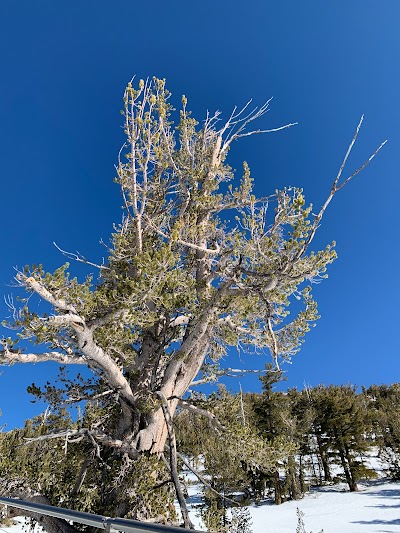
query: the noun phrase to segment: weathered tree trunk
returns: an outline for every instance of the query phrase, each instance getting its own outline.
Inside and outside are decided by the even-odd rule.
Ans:
[[[303,463],[303,457],[304,456],[300,455],[299,462],[299,483],[301,495],[303,495],[307,490],[306,484],[305,481]]]
[[[280,471],[276,470],[273,475],[274,491],[274,500],[276,505],[278,505],[282,504],[282,484],[280,478],[279,472]]]
[[[168,400],[168,409],[173,419],[178,404],[179,398],[184,394],[199,371],[203,362],[206,351],[205,343],[200,342],[198,346],[193,350],[187,362],[181,359],[174,360],[167,369],[159,393]],[[135,440],[135,446],[138,451],[150,451],[153,453],[163,453],[168,435],[168,431],[161,405],[155,412],[150,415],[146,427],[140,430]]]
[[[345,457],[345,453],[342,447],[339,447],[339,455],[341,460],[341,464],[343,468],[345,474],[346,480],[347,483],[351,492],[357,492],[358,490],[358,486],[353,477],[347,461]]]
[[[190,529],[195,529],[191,521],[179,477],[177,462],[176,437],[171,416],[168,407],[168,403],[165,397],[159,395],[162,401],[162,408],[167,427],[169,443],[170,467],[171,475],[180,507],[185,528]]]
[[[287,475],[288,475],[289,487],[290,498],[294,500],[301,499],[302,494],[301,493],[297,476],[295,459],[294,456],[290,456],[288,460]]]
[[[344,446],[342,440],[338,434],[336,429],[334,429],[334,433],[337,444],[342,467],[343,468],[346,480],[347,483],[351,492],[358,492],[358,486],[351,471],[349,463],[346,457],[346,451]]]
[[[355,478],[354,472],[353,463],[349,448],[348,447],[346,443],[344,443],[344,447],[346,460],[348,465],[349,465],[349,471],[351,479],[353,489],[350,490],[357,492],[359,490],[357,482]]]
[[[322,465],[324,473],[324,481],[327,482],[331,482],[332,478],[330,470],[329,463],[326,451],[324,450],[322,441],[321,436],[319,432],[315,430],[316,439],[317,439],[318,450]]]
[[[315,454],[311,451],[309,455],[310,459],[313,477],[314,481],[315,479],[315,484],[321,485],[322,481],[322,476],[320,463],[319,456],[318,454]],[[315,464],[315,459],[316,457],[318,469],[318,474]]]

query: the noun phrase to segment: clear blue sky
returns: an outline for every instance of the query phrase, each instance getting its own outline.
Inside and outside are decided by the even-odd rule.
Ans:
[[[289,184],[303,187],[308,200],[319,206],[326,196],[361,114],[365,113],[364,125],[347,170],[354,170],[387,137],[390,142],[368,168],[335,198],[321,226],[316,246],[336,240],[339,258],[329,270],[330,279],[314,289],[322,316],[288,369],[288,385],[343,383],[365,384],[398,381],[400,368],[397,336],[399,320],[399,236],[398,205],[400,194],[399,161],[400,89],[400,2],[396,0],[311,0],[300,2],[296,0],[218,0],[186,1],[83,0],[3,0],[0,4],[0,40],[1,58],[0,111],[1,243],[0,285],[2,294],[12,293],[13,266],[42,262],[49,271],[64,261],[51,243],[55,241],[66,250],[78,250],[91,259],[99,259],[103,252],[98,240],[108,238],[113,224],[121,215],[119,189],[113,182],[115,161],[123,139],[120,112],[123,88],[132,75],[165,77],[177,103],[185,93],[196,116],[201,118],[207,109],[227,112],[251,98],[260,103],[273,95],[272,108],[262,125],[268,128],[297,120],[300,125],[280,133],[247,138],[233,147],[231,164],[239,169],[243,158],[250,163],[260,196]],[[0,377],[0,423],[18,424],[40,407],[32,407],[23,389],[34,380],[39,384],[55,373],[55,365],[17,366],[2,369]],[[241,381],[245,390],[258,386],[255,378]],[[5,317],[8,311],[0,299],[0,316]],[[246,365],[264,367],[262,362],[255,359]]]

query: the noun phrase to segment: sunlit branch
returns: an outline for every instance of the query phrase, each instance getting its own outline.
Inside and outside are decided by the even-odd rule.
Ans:
[[[48,289],[41,283],[33,277],[27,277],[21,274],[17,278],[20,283],[26,285],[30,289],[37,293],[38,295],[56,308],[62,310],[71,312],[77,315],[77,312],[74,306],[68,303],[63,299],[54,297]]]
[[[334,181],[329,194],[325,202],[316,216],[315,216],[312,228],[308,237],[299,251],[296,255],[294,260],[301,258],[312,241],[327,208],[336,193],[347,184],[348,184],[350,180],[365,168],[387,142],[387,140],[384,141],[365,162],[340,185],[339,182],[353,147],[357,139],[364,117],[364,115],[362,115],[351,142],[347,150],[341,165]],[[290,264],[288,264],[286,268],[290,268]]]
[[[75,253],[69,252],[62,249],[54,242],[53,241],[53,245],[66,257],[71,260],[72,260],[83,263],[96,268],[101,269],[109,270],[111,269],[103,264],[101,265],[95,263],[88,260],[81,254],[79,252]]]
[[[87,360],[81,356],[64,354],[57,352],[43,352],[38,354],[30,353],[24,353],[20,351],[12,351],[5,347],[3,350],[0,350],[0,361],[7,364],[22,363],[37,363],[53,361],[63,365],[75,364],[86,365],[88,364]]]
[[[130,444],[125,441],[114,439],[107,435],[101,432],[84,428],[79,429],[68,429],[31,438],[24,438],[25,442],[27,445],[34,442],[55,439],[74,439],[69,441],[70,443],[78,442],[86,437],[91,442],[96,441],[96,448],[98,443],[119,450],[128,454],[130,457],[135,458],[138,456],[138,451]]]

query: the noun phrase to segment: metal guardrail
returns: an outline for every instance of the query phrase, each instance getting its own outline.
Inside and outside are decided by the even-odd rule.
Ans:
[[[111,528],[120,531],[128,533],[183,533],[183,528],[167,526],[127,519],[107,517],[68,509],[11,498],[0,497],[0,504],[37,513],[39,514],[76,522],[98,528],[110,532]],[[203,532],[197,532],[192,529],[193,533],[205,533]]]

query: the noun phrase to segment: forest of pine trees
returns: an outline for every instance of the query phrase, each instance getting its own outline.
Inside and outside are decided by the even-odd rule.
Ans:
[[[359,390],[351,385],[337,385],[309,387],[301,391],[294,389],[283,392],[274,390],[274,385],[281,377],[275,373],[268,373],[262,379],[263,393],[231,394],[222,386],[217,393],[207,398],[191,399],[194,405],[215,414],[222,425],[220,429],[213,427],[214,423],[195,411],[182,410],[176,421],[178,446],[187,456],[191,457],[194,465],[200,462],[215,492],[205,491],[207,505],[221,508],[225,508],[224,498],[241,491],[244,501],[256,501],[271,496],[277,505],[292,499],[300,499],[310,487],[333,483],[346,482],[349,491],[358,491],[358,480],[375,478],[378,474],[367,465],[368,452],[374,449],[387,467],[387,476],[394,480],[400,480],[400,384],[373,386]],[[229,446],[229,432],[235,433],[240,446]],[[257,448],[257,442],[263,442],[263,449]]]

